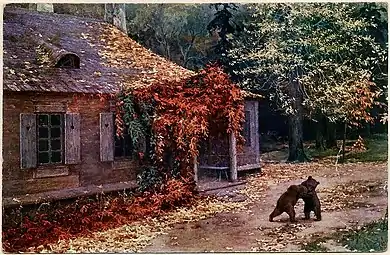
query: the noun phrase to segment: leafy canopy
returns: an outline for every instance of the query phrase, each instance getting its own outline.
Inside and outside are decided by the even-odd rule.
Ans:
[[[292,81],[298,82],[304,98],[303,103],[305,107],[307,116],[312,118],[321,113],[332,121],[343,120],[356,125],[360,120],[371,121],[372,119],[367,109],[371,108],[381,91],[372,80],[371,71],[376,65],[387,61],[386,49],[376,42],[374,37],[366,33],[373,23],[370,19],[356,15],[357,4],[315,3],[302,3],[282,4],[255,4],[247,5],[250,14],[250,19],[245,25],[244,31],[238,37],[230,38],[235,48],[228,53],[233,60],[231,64],[237,76],[241,77],[240,85],[245,88],[258,91],[268,91],[271,99],[287,114],[295,114],[292,102],[296,99],[288,95],[288,88]]]

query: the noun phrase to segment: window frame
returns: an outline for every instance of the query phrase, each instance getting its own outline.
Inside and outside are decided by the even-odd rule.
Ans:
[[[37,128],[36,132],[37,132],[36,136],[37,162],[37,167],[52,166],[57,166],[65,164],[65,143],[64,145],[65,139],[65,114],[61,112],[37,112],[36,115],[36,124]],[[51,128],[55,128],[60,127],[60,135],[59,139],[51,139]],[[48,138],[40,138],[39,133],[39,127],[46,127],[48,130]],[[48,163],[41,163],[39,155],[40,152],[46,152],[49,154]],[[61,160],[58,162],[52,162],[51,155],[53,151],[61,153]],[[51,125],[51,115],[60,115],[60,125]],[[51,140],[60,140],[60,149],[54,150],[51,149]],[[44,151],[39,149],[39,144],[42,140],[48,142],[48,150]],[[39,117],[43,115],[48,116],[47,125],[41,125],[39,121]]]

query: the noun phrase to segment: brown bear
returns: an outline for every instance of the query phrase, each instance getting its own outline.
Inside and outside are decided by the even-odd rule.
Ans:
[[[304,202],[304,209],[305,219],[310,219],[310,212],[313,211],[316,217],[315,221],[320,221],[321,219],[321,207],[319,199],[317,194],[315,190],[316,188],[320,183],[310,176],[309,175],[308,179],[301,183],[301,185],[306,187],[308,190],[307,194],[303,194],[302,198]]]
[[[274,210],[270,215],[269,217],[269,221],[272,222],[274,217],[278,216],[285,212],[289,215],[290,221],[291,222],[295,222],[295,212],[294,207],[298,200],[300,198],[305,195],[308,191],[307,187],[306,187],[302,185],[291,185],[287,190],[286,192],[281,195],[277,202],[276,208]]]

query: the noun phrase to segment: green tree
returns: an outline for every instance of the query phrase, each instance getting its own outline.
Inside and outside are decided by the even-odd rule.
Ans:
[[[151,50],[187,68],[196,69],[202,68],[207,62],[207,57],[213,38],[209,36],[206,27],[212,17],[212,11],[205,4],[127,4],[128,31],[130,36]]]
[[[215,10],[214,17],[207,26],[207,30],[208,30],[210,34],[216,33],[219,38],[215,45],[211,47],[213,54],[214,55],[210,56],[210,61],[217,62],[225,68],[225,71],[229,67],[228,62],[229,64],[228,52],[231,48],[231,43],[228,39],[228,36],[236,32],[240,27],[234,22],[233,15],[237,10],[238,6],[233,3],[221,3],[217,4],[212,4],[209,6]]]
[[[230,51],[229,56],[234,59],[231,63],[236,75],[241,77],[240,83],[242,87],[259,92],[265,92],[288,117],[289,131],[289,161],[303,161],[307,158],[303,149],[303,130],[302,123],[305,116],[314,119],[324,116],[331,122],[340,121],[356,125],[360,120],[371,121],[371,117],[367,109],[371,108],[380,91],[372,79],[371,67],[387,61],[386,51],[377,43],[373,37],[366,33],[372,22],[364,17],[356,15],[356,4],[315,3],[315,4],[299,3],[301,4],[254,4],[247,6],[251,13],[251,18],[240,35],[231,39],[235,49]],[[372,52],[367,59],[367,51]]]
[[[388,41],[388,18],[387,3],[372,2],[370,3],[362,3],[358,4],[356,10],[355,14],[358,18],[360,16],[365,18],[366,20],[370,20],[370,24],[365,34],[372,36],[379,45],[385,50],[387,49]],[[371,68],[373,79],[379,87],[383,90],[387,91],[388,77],[387,71],[388,69],[388,62],[387,61],[383,62],[379,62]],[[371,112],[377,119],[377,121],[381,119],[385,120],[387,115],[387,93],[383,93],[378,100],[379,104],[374,107]],[[372,52],[366,50],[367,58],[372,57]],[[366,125],[366,133],[370,133],[369,129],[370,125]]]

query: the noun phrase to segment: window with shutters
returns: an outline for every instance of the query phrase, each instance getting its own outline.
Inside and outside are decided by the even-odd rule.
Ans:
[[[116,159],[127,158],[131,158],[133,153],[134,148],[130,134],[124,132],[123,137],[116,137],[116,127],[114,123],[114,112],[106,112],[104,113],[100,113],[100,160],[103,162],[111,162]],[[126,132],[128,129],[128,127],[124,127]]]
[[[63,144],[64,138],[64,118],[63,114],[57,113],[38,113],[37,116],[37,157],[39,165],[54,164],[60,164],[64,162],[64,148]]]
[[[20,113],[20,165],[21,169],[39,168],[37,170],[47,168],[54,170],[54,164],[57,168],[66,165],[81,163],[80,137],[81,123],[80,113],[63,113],[53,110],[57,108],[46,108],[50,111],[35,113]],[[37,173],[37,176],[48,176],[52,173]]]

